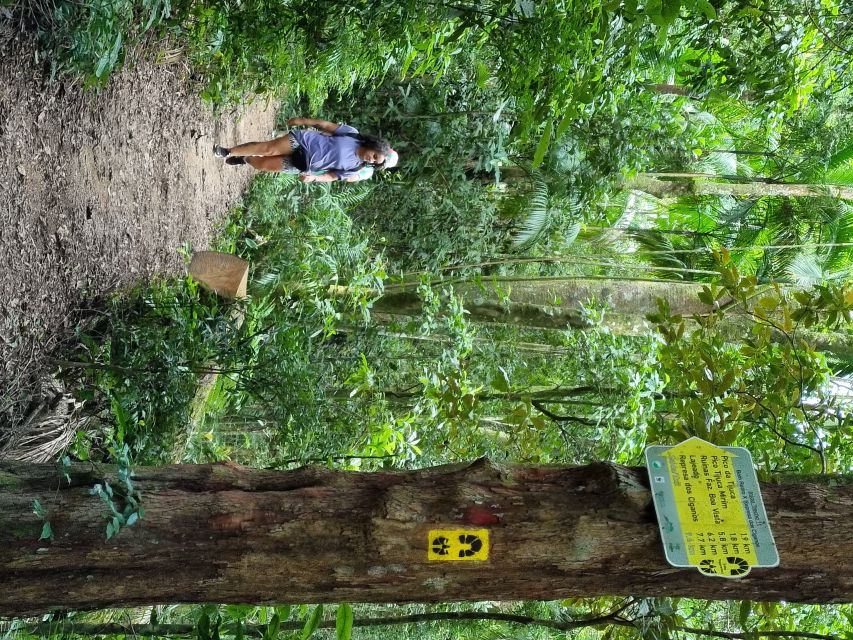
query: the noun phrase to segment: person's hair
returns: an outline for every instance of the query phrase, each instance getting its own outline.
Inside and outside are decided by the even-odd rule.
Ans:
[[[353,138],[358,141],[360,146],[362,146],[387,156],[391,149],[389,142],[383,138],[368,134],[354,133],[346,132],[348,133],[334,134]],[[384,169],[384,162],[378,164],[370,165],[377,169]]]
[[[361,146],[387,156],[391,149],[389,142],[383,138],[367,134],[359,134],[358,139]],[[380,169],[384,168],[384,161],[373,166]]]

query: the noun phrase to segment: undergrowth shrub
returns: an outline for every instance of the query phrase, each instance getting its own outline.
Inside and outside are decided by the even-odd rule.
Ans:
[[[343,381],[361,364],[360,345],[337,332],[340,325],[364,322],[371,301],[382,288],[385,275],[381,256],[373,255],[365,235],[355,229],[345,211],[370,194],[371,185],[352,185],[352,189],[310,189],[287,176],[267,177],[257,180],[220,240],[220,248],[248,258],[252,264],[248,300],[230,304],[205,291],[192,278],[153,281],[107,301],[101,313],[79,327],[79,346],[65,358],[65,375],[93,417],[91,432],[80,436],[73,452],[78,457],[110,457],[112,444],[127,445],[134,463],[235,459],[248,464],[275,466],[353,453],[371,437],[339,391]]]
[[[204,292],[190,278],[176,281],[161,280],[138,286],[125,295],[109,299],[103,312],[78,328],[79,347],[70,355],[66,376],[78,384],[80,398],[87,401],[90,412],[96,414],[103,429],[94,442],[97,449],[100,439],[128,444],[132,456],[147,462],[169,460],[173,444],[187,425],[198,377],[218,366],[228,366],[223,360],[233,359],[238,349],[236,324],[228,310],[217,298]]]
[[[233,458],[243,438],[230,438],[231,447],[218,445],[213,436],[218,422],[232,435],[251,431],[250,425],[260,426],[266,435],[250,455],[236,454],[241,461],[271,465],[277,460],[315,455],[348,440],[334,425],[346,424],[335,420],[324,400],[324,387],[334,356],[326,354],[321,323],[313,322],[296,303],[278,308],[263,297],[240,304],[227,303],[200,289],[198,283],[188,278],[141,285],[127,295],[110,300],[102,315],[79,331],[80,344],[66,364],[66,377],[74,383],[98,427],[80,437],[72,452],[79,457],[109,457],[115,443],[128,446],[133,463],[196,462]],[[199,447],[198,435],[211,446]],[[238,308],[245,319],[239,324],[236,312]]]
[[[43,48],[45,61],[52,77],[61,72],[81,76],[89,87],[102,85],[106,82],[111,72],[123,63],[127,48],[135,44],[147,33],[169,26],[173,28],[180,24],[192,2],[185,0],[90,0],[86,3],[66,0],[41,0],[34,2],[23,0],[3,0],[0,4],[8,7],[8,13],[21,28],[35,31]]]
[[[396,37],[390,38],[361,11],[356,20],[347,9],[322,13],[300,1],[258,0],[93,0],[83,3],[72,0],[0,0],[0,5],[18,28],[36,33],[41,45],[41,56],[52,76],[62,72],[83,78],[87,87],[102,86],[125,59],[126,51],[148,37],[170,36],[170,42],[185,51],[205,86],[201,94],[213,104],[236,103],[253,94],[281,94],[285,89],[306,96],[316,109],[331,89],[346,91],[355,83],[383,76],[405,36],[408,23],[400,12]]]

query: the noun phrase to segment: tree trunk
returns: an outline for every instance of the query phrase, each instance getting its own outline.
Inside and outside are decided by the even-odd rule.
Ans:
[[[636,280],[610,280],[566,277],[561,279],[551,279],[515,281],[511,278],[493,279],[505,290],[509,290],[510,301],[501,300],[492,288],[466,283],[454,283],[454,293],[461,297],[469,320],[476,323],[497,323],[544,329],[586,328],[590,326],[583,313],[583,307],[591,299],[607,304],[610,308],[604,315],[602,323],[617,335],[643,335],[650,330],[646,315],[657,311],[657,298],[664,298],[668,303],[672,313],[687,316],[710,313],[711,308],[699,300],[698,295],[704,285],[699,283],[659,282]],[[414,290],[396,290],[390,287],[372,306],[372,317],[380,321],[393,319],[399,316],[418,316],[422,311],[422,303]],[[819,332],[799,329],[796,334],[818,350],[845,360],[853,360],[853,341],[848,334],[841,332]],[[751,319],[733,306],[719,326],[726,336],[733,340],[742,338],[749,330]],[[778,332],[773,339],[784,341],[789,338]]]
[[[497,278],[493,280],[509,293],[509,301],[501,300],[491,287],[465,283],[453,283],[454,293],[462,298],[466,311],[473,322],[492,322],[542,328],[585,328],[590,325],[583,312],[583,306],[593,299],[610,306],[613,310],[606,315],[605,320],[615,331],[625,334],[636,334],[644,332],[648,326],[645,316],[657,309],[657,298],[667,299],[673,312],[685,315],[709,313],[710,308],[699,300],[697,295],[703,285],[687,283],[595,279],[579,277],[568,277],[559,279],[529,279]],[[395,315],[420,315],[422,303],[414,290],[395,290],[389,287],[373,306],[373,311]]]
[[[850,478],[804,477],[787,484],[765,484],[762,491],[781,558],[779,568],[757,569],[741,580],[707,578],[694,569],[676,569],[665,562],[645,470],[602,464],[579,467],[498,468],[484,461],[406,472],[352,473],[310,467],[288,472],[254,470],[231,465],[178,465],[138,469],[135,478],[146,511],[143,518],[106,541],[104,504],[89,489],[116,470],[79,464],[70,468],[0,461],[0,616],[29,616],[48,611],[172,603],[442,602],[446,601],[544,599],[606,595],[679,596],[810,602],[853,601],[853,482]],[[490,541],[487,560],[446,562],[427,560],[431,530],[488,529]],[[33,500],[42,502],[53,530],[54,540],[38,540],[43,521],[33,513]]]
[[[830,197],[848,200],[853,200],[853,188],[828,185],[788,184],[777,184],[755,181],[744,183],[720,182],[695,177],[690,174],[681,174],[687,179],[663,181],[656,178],[649,174],[641,174],[625,182],[624,187],[645,192],[662,199],[706,195],[723,195],[753,198],[769,196],[802,197]]]

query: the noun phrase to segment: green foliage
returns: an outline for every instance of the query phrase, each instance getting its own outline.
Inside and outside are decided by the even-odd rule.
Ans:
[[[315,632],[322,618],[323,609],[323,605],[316,605],[311,613],[307,618],[299,635],[300,640],[308,640]]]
[[[65,376],[80,385],[79,396],[91,405],[93,414],[99,415],[104,432],[93,437],[103,443],[117,442],[128,445],[131,457],[137,458],[143,451],[146,460],[169,460],[174,440],[187,424],[198,375],[233,365],[242,371],[242,363],[250,359],[249,348],[237,331],[230,306],[201,291],[196,283],[187,279],[174,282],[156,281],[145,287],[140,286],[124,298],[114,298],[106,302],[107,312],[94,317],[78,328],[79,346],[66,363]]]
[[[204,97],[216,104],[241,101],[253,93],[289,93],[285,116],[309,112],[387,136],[402,156],[401,170],[359,185],[304,186],[285,176],[259,178],[230,220],[218,247],[251,261],[250,299],[232,306],[205,293],[191,280],[157,281],[112,299],[79,328],[79,344],[62,366],[92,420],[71,448],[76,458],[119,461],[119,480],[93,488],[106,507],[110,538],[143,515],[129,465],[142,462],[234,460],[267,468],[309,463],[358,469],[432,464],[481,456],[530,464],[609,460],[636,464],[647,441],[671,442],[696,434],[722,445],[736,442],[752,448],[763,471],[848,471],[851,408],[825,357],[804,340],[804,331],[837,329],[850,320],[851,216],[849,206],[834,199],[696,198],[667,204],[633,195],[605,200],[615,180],[642,170],[692,170],[742,180],[850,184],[852,123],[844,77],[850,36],[835,1],[786,0],[769,8],[715,0],[544,2],[492,0],[475,4],[408,0],[171,2],[158,0],[76,3],[54,0],[24,20],[39,29],[55,70],[78,70],[90,85],[101,85],[143,34],[155,35],[187,55],[205,84]],[[701,294],[709,313],[689,319],[672,314],[665,303],[654,317],[659,336],[615,336],[604,321],[620,309],[585,299],[585,330],[551,330],[471,322],[456,284],[461,278],[508,306],[516,293],[489,276],[543,277],[576,274],[623,278],[635,273],[710,281]],[[579,632],[586,638],[675,638],[684,626],[757,632],[782,627],[836,632],[841,615],[786,605],[605,598],[547,603],[471,604],[470,611],[515,613],[558,622],[593,619],[619,611],[619,620]],[[159,609],[160,619],[191,622],[200,640],[221,637],[327,637],[321,607],[209,606]],[[358,630],[359,637],[506,637],[505,623]],[[349,638],[358,619],[387,608],[339,605],[334,620],[336,638]],[[380,296],[415,289],[405,314],[383,312]],[[566,631],[523,626],[515,636],[548,639]],[[762,284],[782,278],[818,287],[796,292]],[[43,509],[34,505],[45,540],[53,534]],[[733,247],[718,268],[710,250]],[[455,604],[406,611],[457,611]],[[631,281],[612,280],[613,289],[628,290]]]
[[[32,505],[34,514],[44,522],[40,533],[39,540],[46,540],[44,539],[53,540],[53,531],[52,526],[49,520],[47,511],[38,499],[34,499]]]
[[[338,605],[336,616],[336,640],[350,640],[352,634],[353,620],[353,610],[351,605],[345,603]]]
[[[111,451],[113,459],[118,462],[117,467],[118,484],[116,490],[106,479],[101,483],[95,483],[89,494],[98,496],[107,508],[106,538],[109,539],[116,535],[122,528],[131,526],[144,516],[144,509],[141,503],[141,493],[136,489],[132,479],[132,471],[130,467],[129,450],[126,444]]]
[[[693,435],[721,445],[744,442],[761,452],[761,464],[770,470],[791,465],[816,472],[847,469],[850,454],[838,445],[840,436],[850,425],[849,409],[836,408],[831,383],[832,372],[822,353],[816,352],[799,330],[818,323],[832,328],[853,321],[853,294],[846,285],[822,285],[811,291],[795,291],[792,296],[777,286],[758,288],[754,276],[741,277],[727,252],[719,253],[721,285],[705,286],[699,298],[708,305],[709,313],[691,318],[697,327],[689,333],[686,318],[671,314],[666,300],[659,300],[660,312],[650,315],[663,339],[660,360],[667,384],[664,394],[674,417],[659,422],[650,435],[662,441],[677,441]],[[735,338],[728,333],[723,319],[740,312],[748,318],[745,337]],[[776,440],[782,441],[782,455],[778,457]]]
[[[103,86],[111,72],[122,65],[128,46],[134,46],[147,32],[157,29],[167,21],[175,24],[181,19],[184,2],[167,0],[95,0],[85,3],[62,0],[48,0],[30,3],[12,0],[10,12],[23,26],[36,29],[44,47],[50,52],[49,62],[52,76],[59,72],[69,72],[82,75],[88,87]]]

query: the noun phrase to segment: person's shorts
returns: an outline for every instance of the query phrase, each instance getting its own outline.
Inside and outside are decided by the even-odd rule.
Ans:
[[[292,155],[282,156],[282,172],[297,175],[303,173],[303,170],[294,165]],[[293,132],[287,134],[291,146],[292,154],[297,154],[298,151],[302,150],[302,145],[297,140]],[[298,154],[304,158],[304,151],[302,151]]]

